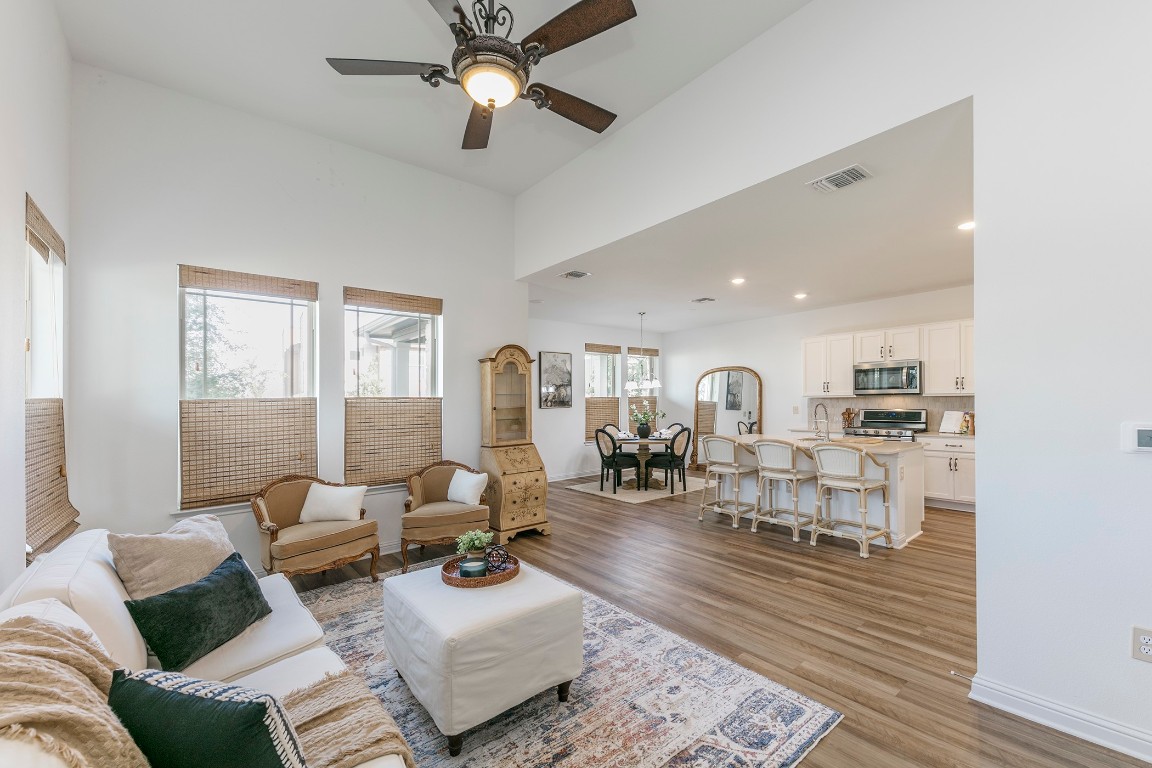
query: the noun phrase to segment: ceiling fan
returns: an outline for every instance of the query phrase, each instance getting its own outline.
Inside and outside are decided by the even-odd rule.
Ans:
[[[327,58],[327,62],[339,73],[345,75],[416,75],[435,88],[443,81],[460,85],[474,101],[463,138],[462,149],[485,149],[488,144],[494,111],[520,98],[532,101],[538,109],[546,109],[598,133],[603,132],[616,118],[615,114],[570,94],[542,83],[528,83],[531,68],[543,58],[601,33],[638,15],[631,0],[580,0],[527,36],[518,45],[508,40],[514,24],[513,14],[504,4],[496,5],[496,0],[472,0],[473,25],[461,7],[462,0],[427,0],[446,22],[456,41],[450,67],[438,64],[380,60]]]

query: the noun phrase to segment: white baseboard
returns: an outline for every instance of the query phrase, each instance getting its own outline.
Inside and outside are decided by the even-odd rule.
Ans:
[[[1100,745],[1146,761],[1152,761],[1152,732],[1142,730],[1068,707],[1064,705],[976,675],[969,695],[971,699],[1011,713]]]
[[[588,477],[595,477],[598,471],[594,468],[589,470],[584,470],[568,473],[556,475],[548,475],[548,483],[577,478]]]

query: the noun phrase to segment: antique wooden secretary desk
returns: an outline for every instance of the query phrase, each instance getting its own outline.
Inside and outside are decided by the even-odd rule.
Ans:
[[[490,525],[497,543],[504,544],[522,531],[537,530],[543,534],[551,533],[546,511],[547,479],[542,460],[532,441],[531,356],[519,345],[505,345],[488,358],[480,359],[482,395],[482,442],[480,467],[489,477],[486,495],[490,513]]]

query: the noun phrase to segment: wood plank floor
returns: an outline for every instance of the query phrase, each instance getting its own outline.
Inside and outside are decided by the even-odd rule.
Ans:
[[[710,515],[697,522],[699,493],[670,497],[654,491],[654,501],[631,505],[566,489],[586,478],[551,484],[548,508],[553,535],[522,534],[508,545],[516,556],[846,714],[844,719],[803,762],[804,768],[882,767],[895,768],[1012,766],[1021,768],[1143,766],[1148,764],[968,700],[968,681],[948,675],[951,669],[969,676],[975,671],[975,526],[972,514],[929,509],[922,536],[901,551],[873,547],[871,559],[860,559],[855,543],[822,538],[817,547],[793,543],[788,529],[763,525],[754,536],[746,520],[734,531],[728,518]],[[296,579],[297,588],[310,588],[360,574],[358,568]],[[448,547],[427,547],[424,559],[451,554]],[[400,566],[398,555],[383,558],[381,570]]]

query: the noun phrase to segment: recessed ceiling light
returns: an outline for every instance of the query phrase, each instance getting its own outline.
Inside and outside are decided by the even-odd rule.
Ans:
[[[794,294],[794,298],[800,300],[798,299],[803,299],[807,297],[807,293],[796,293],[798,294]]]
[[[557,276],[567,279],[581,279],[590,276],[590,272],[578,270],[571,270],[560,274]]]
[[[973,230],[977,224],[973,221],[970,221],[961,224],[956,227],[960,230]]]
[[[534,304],[540,304],[544,303],[544,299],[531,299],[530,298],[529,303]]]
[[[741,277],[736,277],[738,278],[733,278],[730,282],[735,285],[740,285],[744,283],[745,279]]]

